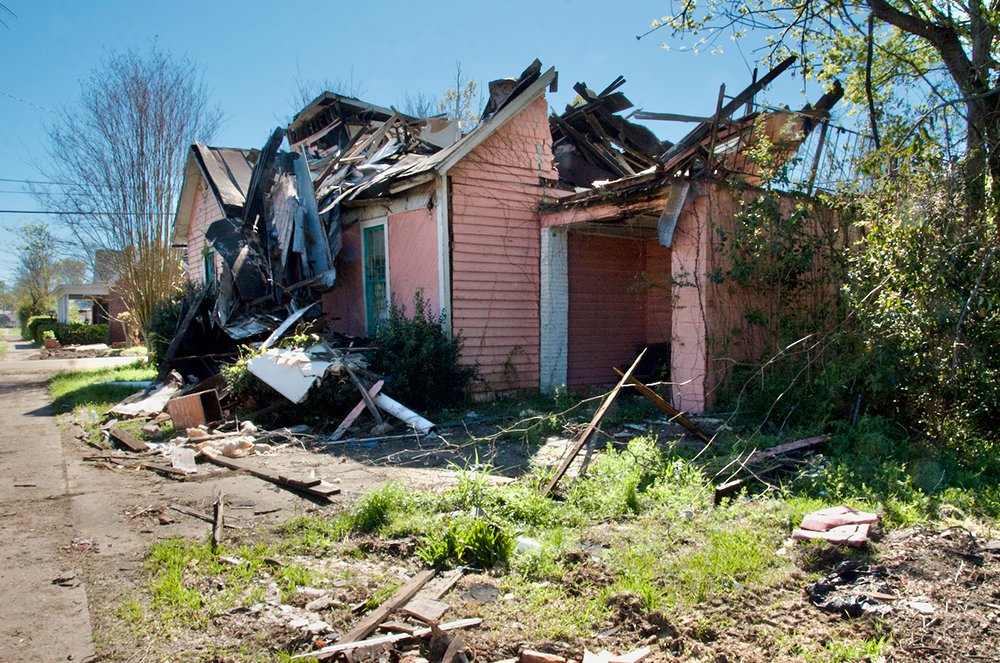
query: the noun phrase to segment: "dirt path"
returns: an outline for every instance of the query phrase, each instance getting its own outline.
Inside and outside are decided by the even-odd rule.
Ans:
[[[74,428],[59,423],[47,392],[46,377],[55,371],[133,362],[134,357],[91,359],[30,359],[38,348],[6,334],[10,347],[0,358],[0,620],[0,662],[85,661],[94,657],[94,636],[101,642],[102,620],[140,580],[143,557],[150,543],[169,536],[204,537],[207,524],[168,509],[173,504],[206,513],[221,489],[229,506],[229,521],[247,528],[272,523],[306,512],[331,508],[253,477],[208,465],[200,468],[196,479],[173,481],[147,471],[83,461],[96,451],[77,439]],[[256,466],[298,474],[309,473],[338,482],[343,492],[334,502],[352,502],[369,488],[393,479],[424,489],[439,488],[456,480],[444,459],[407,458],[385,464],[393,448],[343,445],[319,453],[293,448],[251,459]],[[435,455],[436,447],[418,456]]]
[[[44,383],[48,371],[71,367],[64,362],[49,364],[27,358],[38,349],[5,334],[10,344],[0,364],[0,535],[0,661],[51,661],[84,660],[93,653],[89,613],[85,589],[70,551],[78,534],[72,511],[72,492],[62,443]],[[102,360],[73,360],[77,366]]]

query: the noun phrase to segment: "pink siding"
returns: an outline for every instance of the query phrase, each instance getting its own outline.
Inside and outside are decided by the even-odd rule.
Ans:
[[[635,360],[637,347],[645,343],[647,334],[646,293],[634,286],[642,282],[642,273],[645,269],[645,247],[643,241],[570,232],[568,239],[568,282],[569,292],[567,386],[574,388],[617,382],[614,366],[624,370]]]
[[[199,177],[199,185],[194,201],[194,206],[188,231],[187,246],[188,280],[193,284],[202,284],[205,280],[203,250],[206,244],[205,239],[205,233],[207,229],[213,222],[225,218],[221,208],[206,184],[203,178]],[[216,254],[216,275],[221,267],[221,258]]]
[[[477,364],[488,389],[496,391],[537,388],[539,379],[539,287],[540,223],[537,207],[544,194],[538,178],[552,176],[551,136],[549,130],[545,98],[537,100],[481,144],[449,171],[451,200],[452,330],[465,336],[464,362]]]
[[[361,239],[360,224],[355,223],[344,228],[342,236],[342,247],[335,260],[337,275],[333,289],[322,296],[322,305],[324,313],[328,316],[330,329],[353,336],[365,336],[366,326],[364,305],[363,264],[363,247]]]
[[[428,306],[427,310],[436,313],[440,311],[437,247],[437,228],[435,215],[429,209],[419,209],[388,216],[388,227],[389,284],[393,301],[396,305],[405,307],[408,315],[412,314],[415,295],[419,290]]]
[[[672,273],[675,280],[672,289],[674,309],[672,316],[674,335],[671,351],[671,381],[675,383],[673,398],[676,408],[696,413],[703,411],[708,404],[711,387],[707,379],[708,348],[707,341],[705,276],[708,265],[708,207],[706,197],[700,196],[695,200],[694,205],[681,213],[673,236],[672,247]]]

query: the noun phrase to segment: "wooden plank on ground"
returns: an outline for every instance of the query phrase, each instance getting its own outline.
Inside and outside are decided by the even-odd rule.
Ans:
[[[746,466],[758,463],[765,459],[819,445],[830,439],[830,435],[822,435],[816,437],[799,440],[776,446],[768,449],[760,450],[753,452],[744,464]]]
[[[137,452],[142,452],[148,450],[148,445],[131,434],[124,430],[118,427],[113,427],[109,434],[111,438],[123,445],[132,451]]]
[[[395,611],[404,605],[430,580],[434,577],[436,571],[428,570],[419,573],[403,585],[388,599],[366,617],[338,642],[339,645],[358,641],[366,637],[373,631]]]
[[[248,464],[229,458],[202,452],[199,456],[212,463],[232,470],[245,471],[252,475],[267,481],[303,492],[321,498],[325,498],[340,493],[340,488],[320,480],[318,484],[315,479],[298,479],[278,474],[269,470],[254,467]]]
[[[408,639],[426,636],[432,633],[432,629],[428,627],[417,629],[411,633],[398,633],[365,640],[348,642],[342,641],[330,646],[314,651],[296,655],[291,657],[292,660],[314,657],[319,658],[324,658],[333,653],[355,649],[403,641]],[[465,628],[478,625],[483,622],[481,618],[470,618],[438,625],[439,630],[447,631]]]
[[[351,411],[338,427],[330,438],[330,443],[339,440],[345,433],[365,408],[368,403],[363,397],[362,399]],[[379,393],[384,384],[384,380],[379,380],[371,389],[367,391],[368,396],[372,399]]]
[[[461,578],[463,574],[462,569],[455,569],[439,576],[428,582],[415,596],[413,600],[425,599],[426,600],[440,600]]]
[[[678,410],[671,405],[651,389],[633,376],[629,381],[637,390],[651,401],[660,409],[668,414],[672,417],[681,425],[692,433],[706,444],[711,444],[711,439],[707,437],[703,431],[689,420]],[[615,367],[615,370],[620,376],[625,375]]]
[[[436,600],[414,598],[401,608],[402,612],[418,619],[428,624],[432,623],[437,624],[441,618],[453,606]]]
[[[637,367],[645,353],[646,348],[639,355],[620,381],[605,399],[588,426],[580,436],[570,452],[563,461],[553,478],[543,490],[543,495],[549,494],[558,483],[581,450],[618,394],[625,383]]]

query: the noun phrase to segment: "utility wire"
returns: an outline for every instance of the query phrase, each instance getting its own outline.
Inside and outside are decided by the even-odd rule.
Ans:
[[[156,216],[173,216],[173,213],[167,212],[81,212],[59,211],[31,210],[0,210],[0,214],[11,214],[62,215],[85,216],[107,216],[111,215],[118,216],[131,216],[135,215]]]
[[[65,117],[64,115],[56,111],[38,105],[15,96],[1,90],[0,89],[0,94],[33,107],[58,115],[61,117]]]
[[[117,189],[124,189],[124,186],[104,185],[99,184],[95,185],[69,182],[40,181],[36,180],[18,179],[12,179],[0,178],[0,182],[17,183],[29,184],[50,185],[84,187],[90,188],[89,187],[94,186],[102,188]]]

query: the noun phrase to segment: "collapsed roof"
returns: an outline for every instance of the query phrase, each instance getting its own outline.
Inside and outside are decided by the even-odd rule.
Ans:
[[[335,259],[341,247],[341,206],[357,201],[390,197],[436,179],[525,107],[558,85],[554,69],[543,72],[537,59],[518,78],[490,82],[490,97],[479,124],[463,136],[458,124],[444,116],[420,118],[327,91],[308,104],[285,129],[277,128],[263,150],[231,150],[194,145],[188,169],[201,171],[227,216],[209,227],[205,237],[225,261],[215,315],[233,339],[271,332],[290,311],[304,309],[335,284]],[[678,177],[726,177],[734,172],[753,177],[755,165],[746,158],[747,149],[762,138],[761,127],[773,137],[780,131],[790,136],[782,148],[787,159],[842,95],[839,85],[816,104],[797,112],[751,112],[736,121],[729,118],[792,63],[787,60],[724,105],[722,93],[716,114],[709,118],[637,112],[627,117],[620,115],[634,106],[618,89],[626,82],[621,76],[598,94],[580,82],[574,88],[581,98],[562,113],[550,115],[553,154],[561,188],[576,192],[563,202],[640,187],[661,187]],[[650,130],[631,119],[696,121],[697,127],[676,144],[659,140]],[[190,223],[191,196],[186,179],[174,235],[185,237]],[[602,189],[606,181],[619,181],[621,185]],[[287,138],[289,151],[279,149]]]

